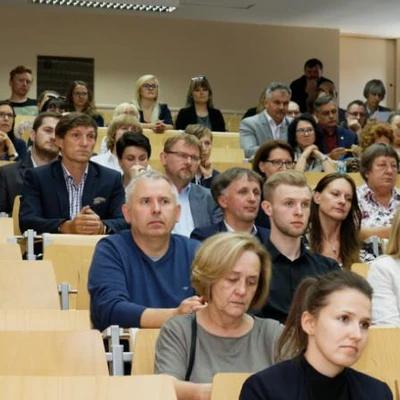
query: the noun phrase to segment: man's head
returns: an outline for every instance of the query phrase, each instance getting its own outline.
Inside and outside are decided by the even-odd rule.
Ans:
[[[276,172],[288,169],[292,169],[294,165],[294,154],[293,149],[286,141],[274,140],[268,140],[261,145],[255,154],[252,165],[252,170],[259,174],[261,176],[268,178]]]
[[[299,105],[295,102],[290,100],[288,108],[288,112],[287,116],[290,117],[295,118],[299,116],[301,114]]]
[[[315,58],[306,61],[304,65],[304,74],[307,80],[318,79],[322,76],[323,68],[323,63],[319,60]]]
[[[59,149],[56,144],[55,139],[55,128],[61,117],[61,115],[57,113],[49,112],[43,112],[38,115],[34,120],[32,130],[30,134],[30,138],[33,143],[33,152],[39,156],[44,156],[42,157],[52,159],[56,158],[59,152]]]
[[[65,115],[59,120],[55,131],[56,137],[56,142],[62,153],[63,163],[66,164],[87,164],[87,163],[92,155],[97,136],[97,124],[91,116],[87,114],[76,112],[72,112]]]
[[[288,107],[292,92],[290,88],[287,84],[278,82],[274,82],[267,87],[265,101],[264,106],[268,114],[274,121],[277,125],[281,124],[288,112]]]
[[[125,220],[130,223],[133,236],[137,240],[144,239],[168,238],[175,224],[179,220],[180,214],[180,206],[178,203],[178,193],[176,188],[170,180],[164,175],[154,170],[150,170],[145,172],[132,180],[126,189],[126,204],[123,205],[122,209]]]
[[[216,203],[221,207],[226,221],[230,226],[242,223],[253,223],[257,215],[261,199],[262,182],[262,178],[255,172],[245,168],[231,168],[217,176],[214,180],[211,187],[211,193]]]
[[[184,133],[168,138],[165,143],[163,152],[160,155],[161,162],[165,169],[165,172],[168,177],[177,187],[180,190],[187,186],[194,177],[199,167],[202,149],[201,142],[195,136],[185,133]]]
[[[9,84],[11,88],[12,92],[12,96],[21,97],[26,98],[31,86],[33,80],[32,75],[32,69],[26,66],[20,65],[13,69],[10,73]]]
[[[316,99],[314,105],[314,112],[318,122],[322,129],[327,129],[336,127],[338,123],[338,108],[336,103],[331,96],[323,96]]]
[[[265,199],[262,204],[263,209],[270,219],[271,225],[271,231],[279,232],[281,235],[296,238],[302,236],[307,228],[310,213],[311,195],[311,191],[307,184],[306,178],[303,173],[296,171],[282,171],[275,174],[269,178],[264,185],[263,191]]]
[[[345,116],[348,123],[353,120],[357,120],[361,127],[364,127],[366,122],[366,112],[364,103],[360,100],[355,100],[351,102],[350,102],[347,107]]]
[[[372,191],[391,192],[395,187],[399,164],[399,157],[395,149],[391,146],[384,143],[376,143],[368,147],[361,155],[360,168],[360,173]]]
[[[119,163],[123,171],[124,175],[129,174],[133,166],[137,165],[142,166],[145,170],[148,166],[148,164],[151,154],[151,147],[149,139],[144,134],[129,131],[122,134],[116,144],[116,151]]]

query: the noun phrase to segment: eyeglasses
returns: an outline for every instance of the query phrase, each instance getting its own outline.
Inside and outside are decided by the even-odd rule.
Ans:
[[[171,154],[175,155],[182,160],[186,161],[186,160],[190,159],[189,160],[194,162],[196,163],[200,161],[200,157],[199,156],[191,155],[188,154],[183,152],[175,151],[168,151],[167,154]]]
[[[292,161],[273,160],[267,160],[264,162],[269,162],[273,167],[277,168],[281,168],[284,166],[288,169],[294,168],[293,167],[295,163]]]
[[[156,84],[152,84],[144,83],[142,87],[148,90],[154,90],[158,88],[158,85]]]
[[[310,127],[308,128],[300,128],[296,129],[296,133],[297,133],[301,136],[308,136],[314,134],[314,128]]]
[[[15,115],[11,113],[8,113],[0,112],[0,118],[2,119],[6,119],[6,118],[10,119],[14,119]]]
[[[73,95],[79,97],[84,97],[88,96],[88,92],[73,92]]]
[[[348,114],[354,117],[361,117],[359,118],[365,117],[365,113],[361,112],[354,112],[350,113],[350,111]]]

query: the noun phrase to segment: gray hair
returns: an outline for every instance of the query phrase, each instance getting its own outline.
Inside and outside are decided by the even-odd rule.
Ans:
[[[337,104],[334,99],[329,95],[325,95],[327,96],[322,96],[317,98],[314,103],[314,112],[318,112],[321,107],[332,102],[337,106]]]
[[[292,92],[292,91],[290,88],[290,86],[284,83],[280,82],[273,82],[267,87],[266,92],[266,98],[270,98],[273,92],[278,91],[286,91],[291,98]]]
[[[129,200],[133,194],[137,185],[140,181],[157,180],[163,180],[167,182],[170,186],[175,199],[176,204],[180,203],[179,202],[179,195],[178,191],[176,187],[167,176],[157,171],[153,170],[149,170],[144,172],[132,180],[128,185],[125,190],[125,199],[126,203],[129,203]]]

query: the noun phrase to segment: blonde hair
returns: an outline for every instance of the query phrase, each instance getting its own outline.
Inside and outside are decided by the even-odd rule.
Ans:
[[[386,251],[386,254],[390,255],[396,258],[400,259],[400,208],[398,208],[394,216],[392,223],[391,231],[388,244]]]
[[[135,127],[131,131],[139,133],[143,133],[143,131],[138,120],[135,116],[128,114],[122,114],[112,119],[107,129],[107,148],[112,151],[114,147],[115,143],[115,137],[117,130],[124,126],[129,125]]]
[[[151,74],[147,74],[142,76],[137,80],[135,88],[134,99],[133,101],[136,106],[138,110],[142,110],[141,103],[141,97],[140,92],[143,85],[148,81],[153,79],[156,83],[157,87],[157,97],[153,106],[152,110],[151,123],[155,123],[159,120],[160,108],[159,102],[160,94],[159,82],[156,76]]]
[[[264,185],[263,189],[264,199],[270,202],[277,187],[284,184],[291,186],[300,187],[306,187],[310,189],[307,183],[306,177],[303,172],[291,170],[281,171],[274,174],[268,178]],[[311,196],[311,189],[310,194]]]
[[[181,141],[185,143],[186,145],[196,147],[199,149],[200,155],[202,154],[202,146],[200,140],[195,136],[188,133],[182,133],[172,136],[170,136],[165,142],[163,151],[166,153],[170,152],[173,146],[177,143]]]
[[[113,119],[114,118],[123,114],[133,115],[134,116],[139,120],[139,112],[136,106],[132,103],[125,102],[120,104],[114,109]],[[128,112],[128,110],[132,110],[134,112],[133,113]]]
[[[211,286],[231,271],[239,257],[246,251],[254,252],[258,256],[260,263],[260,274],[257,288],[249,308],[256,309],[261,308],[265,303],[269,289],[271,270],[271,263],[269,255],[264,247],[257,238],[247,233],[237,233],[225,232],[214,235],[203,242],[197,252],[192,264],[192,271],[191,278],[192,286],[199,295],[204,297],[206,301],[211,301]]]

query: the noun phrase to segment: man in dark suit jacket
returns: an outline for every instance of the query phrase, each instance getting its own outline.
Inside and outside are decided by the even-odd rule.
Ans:
[[[89,161],[95,145],[97,134],[97,126],[95,122],[89,115],[75,112],[62,117],[56,127],[56,142],[62,153],[62,160],[38,168],[27,170],[25,176],[20,209],[20,225],[21,231],[32,229],[39,233],[47,232],[54,233],[97,234],[110,233],[127,227],[123,217],[121,208],[124,203],[124,192],[122,184],[121,175],[117,172]]]
[[[45,112],[40,114],[34,121],[30,137],[32,143],[31,151],[23,161],[7,165],[0,168],[0,211],[11,215],[15,197],[21,194],[25,174],[28,169],[50,163],[56,160],[59,154],[59,150],[55,143],[55,128],[61,116],[59,114],[50,112]]]
[[[214,199],[222,209],[224,220],[216,224],[195,228],[191,234],[191,238],[202,241],[215,234],[221,232],[247,232],[257,236],[262,243],[266,243],[269,236],[269,230],[255,225],[254,223],[258,212],[261,199],[262,179],[256,172],[245,168],[231,168],[216,177],[211,187],[211,192]]]
[[[349,149],[358,144],[358,138],[356,133],[341,126],[338,126],[338,107],[332,96],[323,96],[318,98],[317,98],[314,104],[314,111],[320,128],[324,135],[324,143],[326,152],[332,159],[337,160],[342,156],[347,156],[352,154],[344,149]]]
[[[181,207],[181,215],[172,232],[173,233],[189,237],[194,228],[213,224],[222,220],[222,212],[211,196],[210,190],[191,182],[199,168],[201,149],[201,142],[194,136],[183,132],[182,134],[168,138],[165,143],[163,152],[160,155],[161,162],[165,169],[166,176],[171,180],[178,190],[179,194],[179,200]]]

